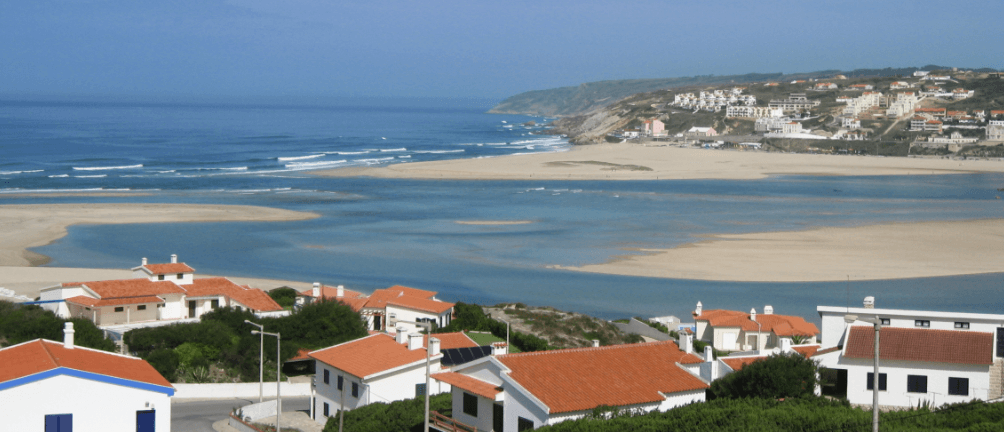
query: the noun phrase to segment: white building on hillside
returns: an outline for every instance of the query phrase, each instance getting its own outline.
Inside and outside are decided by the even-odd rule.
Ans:
[[[859,321],[849,324],[844,321],[846,315],[879,319],[881,323],[880,338],[880,373],[879,378],[880,406],[909,407],[927,403],[935,406],[978,399],[987,400],[1001,398],[1004,372],[1004,315],[887,309],[874,308],[874,299],[868,296],[863,307],[852,308],[822,306],[816,307],[823,321],[822,345],[829,353],[815,355],[823,367],[837,371],[839,388],[845,389],[848,401],[857,404],[870,404],[872,400],[872,379],[874,355],[874,325]]]
[[[171,431],[171,397],[174,393],[174,387],[143,359],[75,346],[72,323],[67,323],[62,343],[39,339],[0,349],[0,416],[3,430],[17,431],[77,432],[134,431]]]
[[[693,314],[697,328],[695,336],[697,340],[711,343],[714,348],[723,351],[739,351],[762,350],[781,346],[782,339],[786,339],[790,342],[815,343],[818,329],[815,325],[807,322],[801,317],[774,314],[772,305],[764,306],[764,314],[757,314],[754,308],[749,313],[724,310],[703,310],[703,304],[699,301]]]
[[[371,295],[367,296],[359,292],[346,289],[342,286],[334,288],[315,283],[313,289],[299,292],[297,301],[300,305],[323,299],[342,302],[364,316],[368,330],[395,332],[399,321],[407,321],[400,324],[410,331],[415,332],[419,330],[416,326],[406,322],[434,322],[439,327],[446,327],[451,321],[454,304],[436,299],[436,292],[396,285],[388,288],[375,290]]]
[[[456,367],[452,371],[435,374],[435,378],[452,386],[453,420],[483,431],[512,432],[523,431],[582,417],[600,407],[646,412],[666,410],[695,402],[703,402],[708,384],[684,368],[688,365],[701,364],[702,358],[682,350],[673,341],[646,343],[511,354],[484,358]]]

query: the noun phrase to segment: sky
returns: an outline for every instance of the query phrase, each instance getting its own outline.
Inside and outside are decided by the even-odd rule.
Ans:
[[[733,74],[938,65],[1004,68],[1004,3],[999,0],[926,1],[845,0],[841,1],[675,1],[560,1],[242,0],[2,0],[0,10],[0,95],[86,95],[176,97],[269,97],[273,98],[388,97],[503,98],[522,92],[604,80]]]

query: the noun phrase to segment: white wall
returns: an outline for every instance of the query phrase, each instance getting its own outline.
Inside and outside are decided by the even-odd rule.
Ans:
[[[894,361],[880,361],[880,373],[887,374],[887,389],[879,393],[880,405],[908,407],[916,407],[920,401],[928,401],[934,406],[950,403],[963,402],[975,399],[987,400],[989,389],[989,365],[972,365]],[[867,374],[873,371],[873,362],[868,359],[852,359],[844,357],[833,367],[847,369],[847,393],[848,401],[854,404],[872,404],[872,391],[867,389]],[[948,395],[948,377],[969,378],[969,396],[960,396]],[[920,375],[927,376],[927,393],[907,393],[907,375]]]
[[[549,415],[530,399],[520,392],[515,390],[508,383],[505,385],[506,391],[504,406],[504,426],[505,432],[513,432],[517,431],[518,421],[518,417],[522,417],[529,420],[533,421],[535,428],[548,424],[549,419]]]
[[[329,412],[332,416],[341,406],[341,393],[337,388],[337,378],[340,374],[344,377],[344,400],[346,408],[350,410],[372,403],[381,402],[387,403],[395,401],[415,398],[415,385],[425,383],[425,365],[424,361],[420,363],[384,376],[373,377],[366,381],[319,361],[315,361],[315,383],[316,393],[315,406],[316,420],[322,424],[327,420],[323,417],[323,403],[329,403]],[[433,395],[450,391],[450,386],[430,378],[429,394]],[[440,371],[440,357],[432,360],[430,367],[432,374]],[[359,383],[359,397],[352,397],[352,383]],[[324,369],[329,371],[329,383],[325,384],[323,378]]]
[[[494,423],[494,407],[495,401],[490,399],[467,392],[462,389],[454,387],[452,391],[452,407],[453,419],[467,425],[476,427],[478,431],[492,431]],[[473,395],[478,398],[478,404],[477,417],[473,417],[463,412],[463,402],[465,393]],[[505,429],[510,430],[506,423]]]
[[[909,328],[915,328],[915,320],[930,320],[930,329],[973,331],[987,332],[996,335],[997,327],[1004,327],[1004,315],[994,314],[986,314],[886,309],[869,309],[858,307],[849,308],[820,306],[816,308],[821,317],[822,325],[822,333],[821,344],[823,348],[837,346],[843,336],[847,324],[844,321],[844,315],[851,314],[861,316],[885,318],[890,319],[890,324],[886,327]],[[955,329],[955,322],[970,322],[970,329]],[[872,325],[856,321],[855,325]]]
[[[388,330],[391,331],[398,326],[404,327],[409,332],[418,332],[424,330],[424,327],[419,327],[413,324],[407,323],[401,323],[397,324],[398,321],[407,321],[416,322],[420,319],[432,319],[437,321],[437,323],[441,323],[443,319],[441,315],[433,313],[414,310],[392,305],[387,305],[386,310],[388,326]],[[390,318],[391,314],[394,314],[394,319]],[[443,314],[448,315],[449,311]]]
[[[258,382],[252,383],[231,383],[209,384],[173,384],[176,390],[175,399],[206,398],[255,398],[259,396],[260,387]],[[297,383],[281,382],[280,396],[310,396],[310,383]],[[266,381],[261,389],[265,397],[276,397],[276,381]]]
[[[72,424],[75,432],[97,432],[136,431],[136,412],[154,409],[156,413],[156,431],[171,431],[171,400],[166,394],[73,377],[61,375],[0,391],[0,417],[3,429],[13,431],[44,431],[46,414],[73,414]]]
[[[77,296],[81,296],[94,297],[89,294],[81,287],[57,288],[59,287],[48,290],[41,290],[39,297],[39,301],[60,300]],[[51,311],[61,318],[70,318],[70,312],[66,303],[62,302],[60,303],[47,303],[40,305],[43,309]]]

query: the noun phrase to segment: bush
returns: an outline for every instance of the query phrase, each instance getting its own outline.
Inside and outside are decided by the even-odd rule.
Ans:
[[[172,349],[161,348],[151,352],[145,359],[155,369],[166,379],[172,383],[177,379],[176,374],[179,364],[178,356]]]
[[[373,403],[344,413],[344,430],[358,432],[417,432],[422,430],[424,422],[424,398],[417,398],[389,403]],[[429,397],[430,409],[442,413],[449,414],[452,408],[452,400],[450,392]],[[337,412],[329,418],[323,430],[325,432],[338,432],[338,414]]]
[[[448,326],[436,330],[437,333],[454,332],[465,330],[484,331],[490,331],[494,336],[506,339],[507,327],[506,323],[489,318],[479,305],[457,302],[454,307],[455,317]],[[509,331],[509,342],[523,352],[547,350],[548,346],[546,341],[536,336],[519,332]]]
[[[280,287],[272,290],[268,292],[268,295],[281,306],[285,308],[292,307],[295,303],[297,293],[294,289],[287,287]]]
[[[53,312],[45,310],[37,305],[22,305],[0,300],[0,337],[5,338],[8,344],[12,345],[40,338],[55,341],[62,341],[64,337],[63,330],[66,322],[73,322],[75,332],[74,339],[75,345],[107,351],[116,351],[117,347],[111,340],[105,339],[103,331],[97,328],[90,320],[79,318],[64,320],[56,316]]]
[[[813,396],[817,380],[818,367],[814,361],[794,352],[774,355],[747,365],[740,370],[713,382],[708,392],[708,399],[727,398],[768,398],[772,399],[807,396]]]

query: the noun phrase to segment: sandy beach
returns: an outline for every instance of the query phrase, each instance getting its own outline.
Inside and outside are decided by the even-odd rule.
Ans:
[[[41,265],[48,261],[48,257],[26,250],[30,248],[46,245],[66,235],[66,228],[71,225],[84,224],[120,224],[143,223],[243,221],[290,221],[317,218],[318,214],[254,206],[219,205],[149,204],[117,204],[48,204],[26,205],[0,205],[0,259],[0,266],[34,266]]]
[[[905,175],[989,172],[1004,172],[1004,161],[962,160],[919,158],[794,154],[684,148],[624,143],[578,146],[567,152],[530,154],[476,159],[463,159],[395,164],[384,167],[349,168],[314,171],[314,175],[340,177],[364,176],[388,178],[437,179],[494,179],[599,180],[726,179],[755,179],[784,174],[849,176],[854,175]]]
[[[707,240],[668,249],[645,249],[643,255],[622,256],[603,264],[566,268],[570,270],[623,275],[724,281],[828,281],[865,280],[928,277],[999,272],[1004,272],[1004,218],[972,221],[907,223],[887,224],[845,228],[822,228],[804,231],[759,233],[735,235],[713,235]]]
[[[489,226],[502,225],[517,225],[530,224],[535,222],[533,221],[526,220],[510,221],[471,221],[467,221],[459,220],[454,222],[463,225],[485,225]]]

